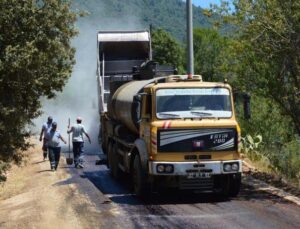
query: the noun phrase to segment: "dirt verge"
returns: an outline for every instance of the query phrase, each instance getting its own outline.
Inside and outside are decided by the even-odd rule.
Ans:
[[[99,227],[99,223],[97,223],[97,214],[99,217],[99,212],[87,197],[78,191],[76,184],[67,182],[71,176],[66,171],[67,167],[65,163],[65,159],[61,158],[60,164],[58,170],[54,172],[50,170],[50,164],[48,160],[43,161],[41,152],[39,142],[35,140],[38,145],[25,153],[28,155],[27,163],[21,167],[13,166],[9,173],[7,182],[0,186],[0,228],[52,228],[58,226],[61,228],[90,228]],[[94,216],[96,217],[87,217],[87,215]]]
[[[243,162],[243,172],[245,176],[250,176],[254,178],[264,182],[275,187],[284,191],[291,194],[292,195],[297,197],[300,198],[300,189],[294,185],[288,182],[281,177],[277,175],[271,174],[266,172],[260,171],[251,164],[251,161],[248,160]]]

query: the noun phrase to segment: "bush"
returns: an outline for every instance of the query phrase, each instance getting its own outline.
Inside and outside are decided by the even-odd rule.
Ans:
[[[276,151],[270,151],[270,158],[272,162],[272,164],[275,170],[284,175],[286,178],[291,179],[300,179],[300,139],[298,136],[297,138],[283,145],[280,150]]]
[[[239,119],[241,124],[243,135],[242,141],[243,145],[243,151],[250,160],[255,161],[263,162],[262,165],[267,165],[271,170],[284,177],[291,180],[300,179],[300,139],[297,134],[290,118],[282,113],[277,105],[272,100],[258,96],[253,95],[251,100],[252,116],[250,120],[244,120],[242,116],[242,107],[238,106]]]
[[[242,149],[241,147],[242,153],[243,153],[247,155],[250,159],[256,161],[261,159],[263,155],[260,153],[259,148],[260,145],[262,141],[262,136],[260,135],[253,137],[249,134],[241,138],[242,144]]]

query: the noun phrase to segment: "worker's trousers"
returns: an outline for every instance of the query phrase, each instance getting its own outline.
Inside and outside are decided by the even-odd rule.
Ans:
[[[43,152],[43,155],[44,161],[47,157],[47,153],[48,155],[47,149],[48,151],[47,142],[48,140],[45,138],[43,138],[43,144],[42,148]]]
[[[84,159],[84,154],[83,150],[84,144],[83,142],[73,142],[73,146],[74,160],[75,166],[79,165],[79,164],[83,165]]]
[[[55,169],[56,170],[58,166],[60,158],[60,155],[61,147],[48,147],[49,154],[49,158],[51,169]]]

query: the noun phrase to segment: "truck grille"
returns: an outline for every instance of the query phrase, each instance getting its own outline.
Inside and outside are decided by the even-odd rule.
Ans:
[[[214,182],[212,177],[210,178],[198,178],[194,179],[180,178],[179,183],[179,189],[185,190],[189,190],[206,191],[212,191],[214,187]]]
[[[235,128],[200,128],[196,129],[158,129],[158,152],[200,152],[223,151],[237,151],[237,132]],[[209,159],[209,155],[207,158],[200,158],[203,159]]]

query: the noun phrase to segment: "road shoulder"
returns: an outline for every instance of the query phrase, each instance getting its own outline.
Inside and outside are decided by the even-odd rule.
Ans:
[[[104,210],[103,212],[96,206],[90,198],[81,191],[81,187],[84,182],[79,180],[84,178],[77,176],[71,176],[70,169],[65,163],[65,157],[61,158],[58,170],[54,172],[50,170],[50,164],[48,160],[43,161],[41,152],[39,145],[30,149],[26,152],[27,158],[27,164],[21,167],[13,166],[9,173],[7,182],[0,187],[0,228],[53,228],[53,224],[57,225],[61,228],[98,228],[100,224],[101,214],[108,214]],[[104,200],[98,190],[99,195],[95,196],[96,200],[100,202]],[[93,184],[86,184],[89,188],[93,188]]]

